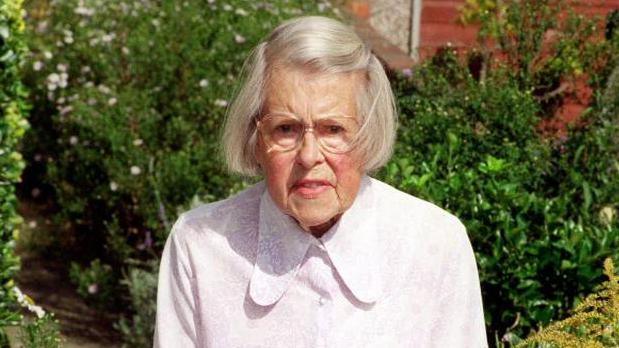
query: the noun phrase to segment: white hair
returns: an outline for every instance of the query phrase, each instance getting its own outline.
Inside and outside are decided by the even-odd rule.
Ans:
[[[383,166],[391,156],[396,135],[397,119],[396,107],[390,84],[381,63],[368,47],[351,28],[336,20],[318,16],[307,16],[290,20],[281,24],[262,42],[255,47],[245,62],[242,71],[243,81],[239,90],[228,110],[222,140],[224,156],[229,170],[244,175],[252,176],[260,174],[260,169],[255,156],[257,143],[256,119],[260,114],[265,98],[265,90],[272,67],[277,63],[283,63],[289,66],[307,68],[319,73],[342,73],[361,72],[365,74],[366,83],[357,94],[357,113],[362,125],[355,146],[363,158],[363,167],[365,171],[373,171]]]

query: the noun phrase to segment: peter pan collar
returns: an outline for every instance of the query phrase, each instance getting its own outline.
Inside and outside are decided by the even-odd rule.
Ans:
[[[376,249],[378,233],[376,223],[376,204],[371,179],[365,175],[362,179],[359,191],[353,204],[333,227],[319,239],[340,276],[348,288],[359,301],[366,303],[373,303],[379,298],[382,289],[379,281],[380,269],[379,254]],[[263,306],[268,306],[278,301],[288,288],[298,271],[308,249],[316,240],[312,235],[302,230],[296,222],[277,207],[265,188],[260,201],[258,235],[258,250],[249,289],[249,293],[254,302]]]

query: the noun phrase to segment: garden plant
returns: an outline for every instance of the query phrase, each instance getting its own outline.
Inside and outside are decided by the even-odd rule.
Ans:
[[[18,288],[13,279],[19,268],[19,258],[14,254],[15,243],[18,238],[22,220],[17,212],[17,199],[14,185],[19,182],[25,163],[19,150],[20,141],[29,126],[26,118],[28,107],[26,100],[26,91],[20,80],[21,67],[26,49],[23,33],[25,25],[22,16],[22,1],[1,1],[0,6],[0,347],[4,348],[9,347],[9,339],[6,330],[7,326],[18,327],[20,331],[20,343],[26,348],[49,348],[58,347],[60,342],[57,329],[57,323],[52,313],[47,313]],[[25,318],[22,314],[22,308],[34,313],[34,319]]]

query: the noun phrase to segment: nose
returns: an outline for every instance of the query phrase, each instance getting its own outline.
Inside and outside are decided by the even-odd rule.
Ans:
[[[321,151],[317,140],[313,132],[307,131],[303,136],[301,146],[297,155],[297,163],[307,169],[311,169],[316,165],[321,163],[324,161],[324,157]]]

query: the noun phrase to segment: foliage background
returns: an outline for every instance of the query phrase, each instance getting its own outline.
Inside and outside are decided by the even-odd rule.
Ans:
[[[27,3],[28,44],[31,48],[24,82],[31,91],[31,129],[26,136],[23,149],[28,163],[21,192],[28,195],[35,188],[55,205],[53,244],[48,256],[70,259],[71,276],[78,290],[94,304],[109,310],[129,308],[117,325],[128,347],[152,346],[158,257],[177,213],[200,203],[221,199],[247,186],[253,180],[227,175],[218,154],[218,137],[225,109],[237,85],[237,76],[248,51],[281,20],[303,14],[336,15],[327,2],[287,1],[174,1],[32,0]],[[457,214],[467,226],[479,263],[490,344],[515,343],[536,327],[566,316],[575,303],[602,279],[601,262],[607,255],[616,259],[619,245],[618,116],[617,69],[619,59],[617,34],[603,36],[603,26],[575,14],[560,22],[561,2],[544,0],[535,2],[505,1],[486,12],[464,12],[469,19],[481,21],[480,50],[461,56],[445,48],[425,65],[392,77],[401,113],[399,139],[393,159],[378,177],[407,192],[429,200]],[[539,129],[573,95],[559,87],[577,81],[592,88],[593,98],[579,125],[563,133],[547,134]],[[562,33],[557,41],[545,42],[545,35],[550,31]],[[488,42],[498,43],[500,51],[488,49]]]
[[[18,144],[28,126],[25,116],[27,109],[25,101],[25,92],[20,82],[19,69],[19,64],[26,49],[21,36],[24,29],[24,25],[21,15],[21,2],[1,2],[0,7],[0,158],[0,346],[4,347],[8,342],[2,327],[19,324],[22,318],[13,292],[14,283],[12,279],[19,267],[19,260],[14,254],[14,247],[19,225],[21,220],[16,211],[17,207],[17,202],[14,185],[20,180],[20,176],[25,164],[18,150]]]
[[[57,348],[60,342],[56,327],[57,323],[52,313],[47,313],[40,307],[35,305],[31,298],[21,292],[14,282],[13,278],[19,269],[19,258],[15,254],[15,243],[19,236],[19,230],[23,221],[17,212],[18,201],[15,192],[15,184],[20,182],[25,163],[20,152],[20,141],[29,126],[26,118],[29,108],[26,101],[27,93],[21,81],[21,70],[27,49],[23,34],[24,28],[22,1],[0,1],[0,207],[0,348],[9,347],[9,340],[5,328],[9,326],[18,326],[22,335],[19,341],[26,348],[42,347]],[[22,307],[36,314],[34,319],[26,319],[22,314]]]

